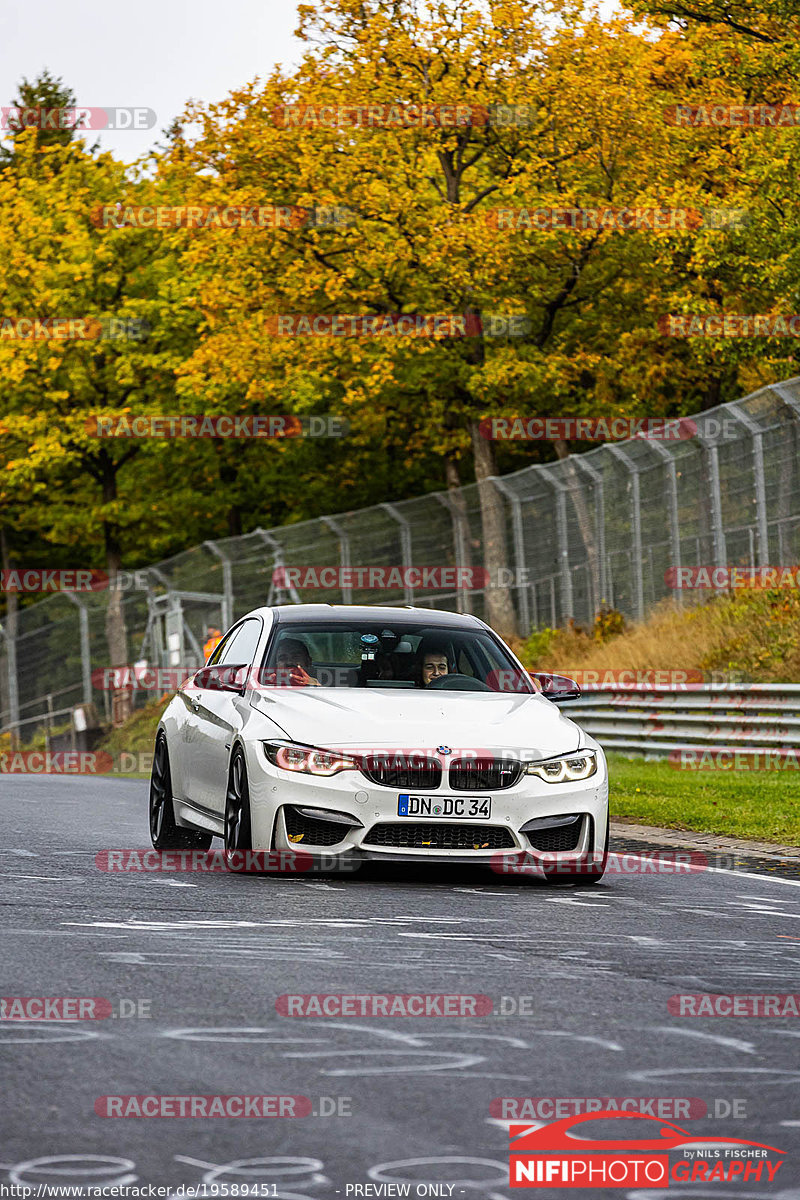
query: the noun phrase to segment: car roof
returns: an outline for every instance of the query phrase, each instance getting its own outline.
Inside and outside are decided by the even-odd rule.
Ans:
[[[276,621],[282,624],[302,623],[310,620],[345,624],[354,620],[373,621],[390,621],[396,624],[417,624],[421,621],[444,628],[482,627],[483,623],[470,614],[463,614],[410,606],[378,606],[322,604],[291,604],[257,609],[250,615],[272,613]]]

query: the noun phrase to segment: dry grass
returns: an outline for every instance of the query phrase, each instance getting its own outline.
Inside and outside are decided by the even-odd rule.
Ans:
[[[526,666],[538,670],[568,673],[570,669],[701,669],[708,672],[730,673],[749,680],[795,682],[800,676],[800,596],[795,591],[743,591],[679,608],[671,600],[656,608],[646,621],[607,637],[608,620],[599,620],[593,632],[574,628],[538,631],[515,647]]]

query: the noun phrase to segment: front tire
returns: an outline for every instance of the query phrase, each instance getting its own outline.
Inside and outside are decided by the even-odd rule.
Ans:
[[[213,835],[177,826],[174,815],[174,807],[169,758],[166,736],[162,729],[157,735],[151,774],[149,800],[149,822],[151,841],[154,848],[158,850],[187,849],[209,849]]]
[[[237,746],[232,757],[229,773],[226,795],[224,844],[226,865],[229,871],[242,872],[243,867],[235,864],[243,860],[244,855],[233,853],[252,850],[252,833],[249,788],[245,758],[241,747]]]

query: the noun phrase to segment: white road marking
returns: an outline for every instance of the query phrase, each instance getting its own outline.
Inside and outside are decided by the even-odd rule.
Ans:
[[[748,1054],[755,1054],[756,1050],[753,1043],[734,1038],[721,1036],[694,1030],[665,1026],[653,1027],[658,1032],[708,1041]]]
[[[797,1084],[800,1080],[800,1071],[755,1067],[734,1067],[723,1067],[654,1068],[629,1073],[627,1077],[637,1082],[649,1083],[655,1080],[672,1081],[674,1077],[709,1076],[730,1076],[733,1081],[730,1086],[734,1086],[744,1081],[742,1077],[753,1076],[752,1083],[767,1086],[780,1086]],[[725,1085],[719,1080],[717,1086]],[[705,1078],[702,1082],[712,1082]]]
[[[738,899],[748,900],[763,901],[769,903],[778,903],[782,904],[791,903],[790,899],[774,898],[770,898],[755,896],[749,896],[740,894]]]
[[[407,1175],[386,1173],[394,1172],[399,1168],[425,1168],[430,1165],[438,1166],[451,1165],[458,1167],[475,1165],[498,1172],[500,1177],[477,1178],[479,1179],[445,1177],[443,1172],[439,1171],[436,1176],[437,1180],[456,1187],[479,1188],[506,1184],[508,1179],[508,1164],[487,1159],[461,1156],[442,1156],[444,1157],[416,1158],[376,1164],[367,1171],[369,1178],[377,1182],[414,1184],[431,1181],[434,1176],[429,1172],[421,1171]]]
[[[43,881],[54,881],[58,882],[67,881],[78,881],[85,882],[84,876],[44,876],[25,874],[8,871],[2,871],[0,875],[9,878],[13,878]]]
[[[42,1022],[32,1022],[14,1021],[0,1025],[0,1046],[15,1044],[26,1044],[43,1045],[56,1042],[72,1042],[94,1040],[109,1040],[114,1035],[92,1030],[75,1028],[73,1023],[67,1023],[63,1026],[54,1021]],[[18,1030],[20,1034],[35,1033],[39,1036],[17,1036]]]
[[[72,1186],[90,1186],[97,1187],[126,1186],[134,1183],[139,1179],[135,1173],[118,1174],[122,1172],[134,1172],[136,1164],[131,1160],[107,1156],[85,1155],[64,1155],[38,1158],[10,1166],[0,1165],[10,1172],[10,1183],[19,1186],[30,1186],[37,1182],[29,1177],[38,1174],[46,1177],[57,1176],[66,1176],[70,1178]],[[81,1163],[81,1167],[60,1165],[66,1163],[72,1164]],[[94,1166],[89,1164],[106,1164],[101,1166]],[[22,1178],[27,1172],[28,1178]]]
[[[578,1035],[570,1032],[562,1031],[553,1031],[537,1030],[536,1033],[541,1036],[568,1037],[580,1042],[595,1044],[611,1051],[622,1052],[625,1048],[618,1043],[610,1041],[597,1037],[586,1035]]]
[[[764,875],[751,872],[745,872],[735,871],[725,868],[719,868],[709,867],[705,869],[710,872],[727,874],[743,878],[752,879],[756,880],[760,883],[767,882],[775,882],[791,886],[800,887],[800,880],[792,880],[776,875]]]
[[[199,885],[187,882],[172,880],[167,880],[156,879],[149,881],[153,884],[165,886],[197,888]]]

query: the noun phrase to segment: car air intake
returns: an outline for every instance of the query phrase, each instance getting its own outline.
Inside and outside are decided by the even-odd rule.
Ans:
[[[440,761],[421,755],[405,755],[388,752],[365,756],[361,768],[362,772],[371,782],[383,786],[395,788],[407,788],[426,791],[438,788],[441,782],[442,771]]]
[[[518,781],[522,768],[520,763],[506,760],[461,758],[453,761],[449,769],[449,785],[453,790],[464,791],[496,791],[511,787]]]
[[[565,852],[576,850],[580,842],[583,823],[583,816],[579,814],[568,824],[561,824],[555,827],[529,830],[525,834],[533,848],[540,851]]]
[[[474,825],[435,822],[431,823],[384,823],[373,826],[364,839],[361,845],[398,848],[459,850],[469,851],[513,847],[515,843],[510,831],[503,827],[490,827]]]
[[[340,823],[309,817],[291,806],[286,806],[283,811],[287,834],[291,841],[296,841],[298,845],[329,846],[343,841],[351,829]]]

